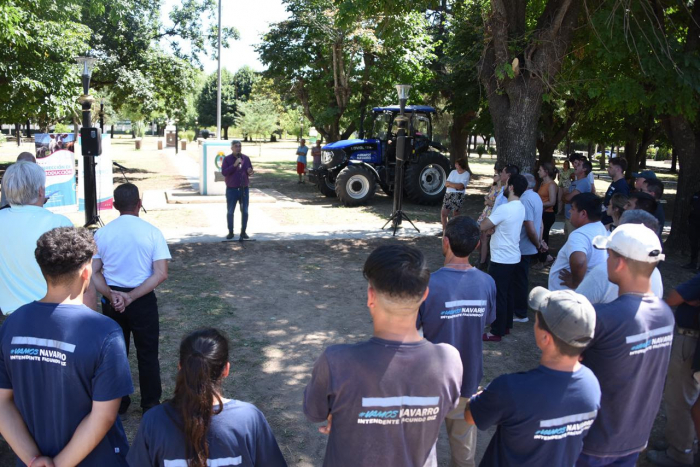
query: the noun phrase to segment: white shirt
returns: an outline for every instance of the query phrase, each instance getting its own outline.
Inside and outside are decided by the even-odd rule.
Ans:
[[[600,221],[590,223],[578,228],[571,233],[567,241],[559,252],[555,261],[550,270],[549,276],[548,289],[551,291],[568,289],[562,284],[558,274],[565,269],[570,269],[569,257],[575,252],[582,252],[586,255],[587,261],[587,267],[586,274],[589,274],[592,269],[599,264],[604,263],[607,259],[607,251],[595,249],[592,245],[593,238],[600,235],[607,236],[609,233]]]
[[[543,202],[539,195],[529,188],[521,195],[520,199],[525,209],[525,214],[524,221],[532,221],[537,236],[539,237],[542,222]],[[521,229],[519,245],[519,248],[522,255],[533,255],[538,253],[538,246],[536,246],[529,240],[524,224]]]
[[[0,308],[5,315],[10,314],[21,306],[44,297],[47,292],[47,285],[35,258],[35,251],[39,237],[46,232],[58,227],[73,227],[72,222],[63,215],[55,214],[45,208],[31,205],[8,208],[0,211]]]
[[[171,258],[166,240],[158,228],[136,216],[130,215],[122,215],[97,231],[95,236],[98,252],[93,258],[102,260],[103,266],[103,274],[108,285],[127,288],[134,288],[139,286],[153,274],[153,262]]]
[[[603,262],[594,267],[584,278],[575,292],[585,296],[592,304],[611,302],[618,298],[619,292],[619,287],[608,280],[607,263]],[[663,298],[663,284],[661,275],[657,267],[652,271],[651,280],[651,288],[654,295],[661,299]]]
[[[525,215],[525,208],[519,200],[513,200],[499,207],[498,210],[494,210],[488,218],[496,226],[494,235],[492,235],[490,245],[492,261],[501,264],[515,264],[520,262],[521,256],[519,245],[522,226]]]
[[[590,183],[592,189],[594,187],[595,177],[593,172],[591,171],[588,175],[587,178]]]
[[[470,180],[470,176],[469,172],[465,170],[462,174],[459,174],[457,170],[452,170],[449,175],[447,181],[454,183],[463,184],[464,186],[464,190],[458,190],[451,187],[447,187],[446,192],[448,193],[455,192],[466,193],[466,188]]]

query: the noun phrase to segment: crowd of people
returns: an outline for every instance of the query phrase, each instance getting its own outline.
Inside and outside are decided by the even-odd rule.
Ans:
[[[663,186],[652,174],[641,172],[633,189],[624,183],[625,159],[612,159],[607,171],[613,180],[603,199],[592,192],[590,161],[574,158],[569,184],[556,183],[557,169],[542,163],[536,174],[520,173],[518,166],[496,166],[494,184],[485,198],[485,208],[478,220],[459,214],[470,177],[463,160],[449,176],[441,247],[444,265],[431,274],[422,251],[401,243],[384,244],[370,253],[363,267],[374,337],[364,342],[330,346],[317,358],[303,396],[303,412],[328,437],[324,466],[437,466],[436,442],[443,421],[449,437],[451,466],[475,466],[478,431],[496,427],[480,466],[633,466],[646,446],[662,399],[666,405],[665,445],[646,454],[653,463],[664,466],[691,465],[696,447],[696,426],[700,429],[700,275],[674,289],[664,301],[659,264],[664,258],[660,236],[664,212],[658,208]],[[138,187],[127,182],[114,189],[114,205],[121,215],[94,234],[45,209],[45,173],[36,163],[22,159],[8,168],[1,186],[10,206],[0,212],[0,305],[4,321],[0,330],[0,432],[18,458],[17,466],[284,466],[287,462],[263,413],[250,403],[226,398],[222,384],[230,374],[229,341],[218,329],[201,329],[185,336],[180,345],[175,389],[171,399],[162,401],[159,355],[159,316],[155,289],[168,278],[169,248],[160,230],[141,219]],[[531,320],[540,365],[528,371],[501,375],[482,388],[484,342],[500,343],[516,324]],[[232,155],[224,161],[231,234],[235,202],[247,200],[247,179],[253,168],[234,142]],[[127,411],[134,388],[128,358],[131,336],[136,350],[143,419],[130,446],[119,416]],[[567,237],[555,256],[546,238],[560,208],[565,213]],[[548,286],[529,289],[529,271],[532,263],[550,265]],[[478,266],[468,259],[475,250],[481,253]]]

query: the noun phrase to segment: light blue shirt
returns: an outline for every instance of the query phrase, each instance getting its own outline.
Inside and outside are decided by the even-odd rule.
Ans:
[[[308,147],[304,146],[300,146],[297,150],[297,162],[301,162],[305,164],[306,164],[307,160]]]
[[[35,258],[35,252],[37,241],[42,234],[57,227],[73,227],[72,222],[65,216],[53,213],[42,207],[29,205],[25,206],[16,206],[0,211],[0,308],[3,314],[7,315],[21,306],[44,297],[47,292],[47,285]]]

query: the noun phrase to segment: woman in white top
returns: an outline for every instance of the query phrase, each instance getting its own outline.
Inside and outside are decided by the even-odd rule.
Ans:
[[[463,158],[455,160],[455,169],[451,171],[445,184],[447,188],[443,202],[443,206],[441,212],[441,220],[443,233],[448,221],[448,217],[454,217],[458,216],[464,200],[465,194],[470,178],[470,172],[466,170],[467,164]]]

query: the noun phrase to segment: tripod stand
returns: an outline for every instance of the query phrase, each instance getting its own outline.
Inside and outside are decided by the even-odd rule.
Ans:
[[[421,232],[406,214],[402,210],[403,185],[404,173],[404,164],[406,144],[406,129],[408,121],[404,113],[407,95],[403,96],[400,93],[400,114],[395,120],[398,125],[396,151],[396,160],[393,209],[392,214],[382,228],[383,230],[391,222],[393,230],[393,236],[395,236],[398,228],[400,227],[403,220],[407,220],[416,231]]]

